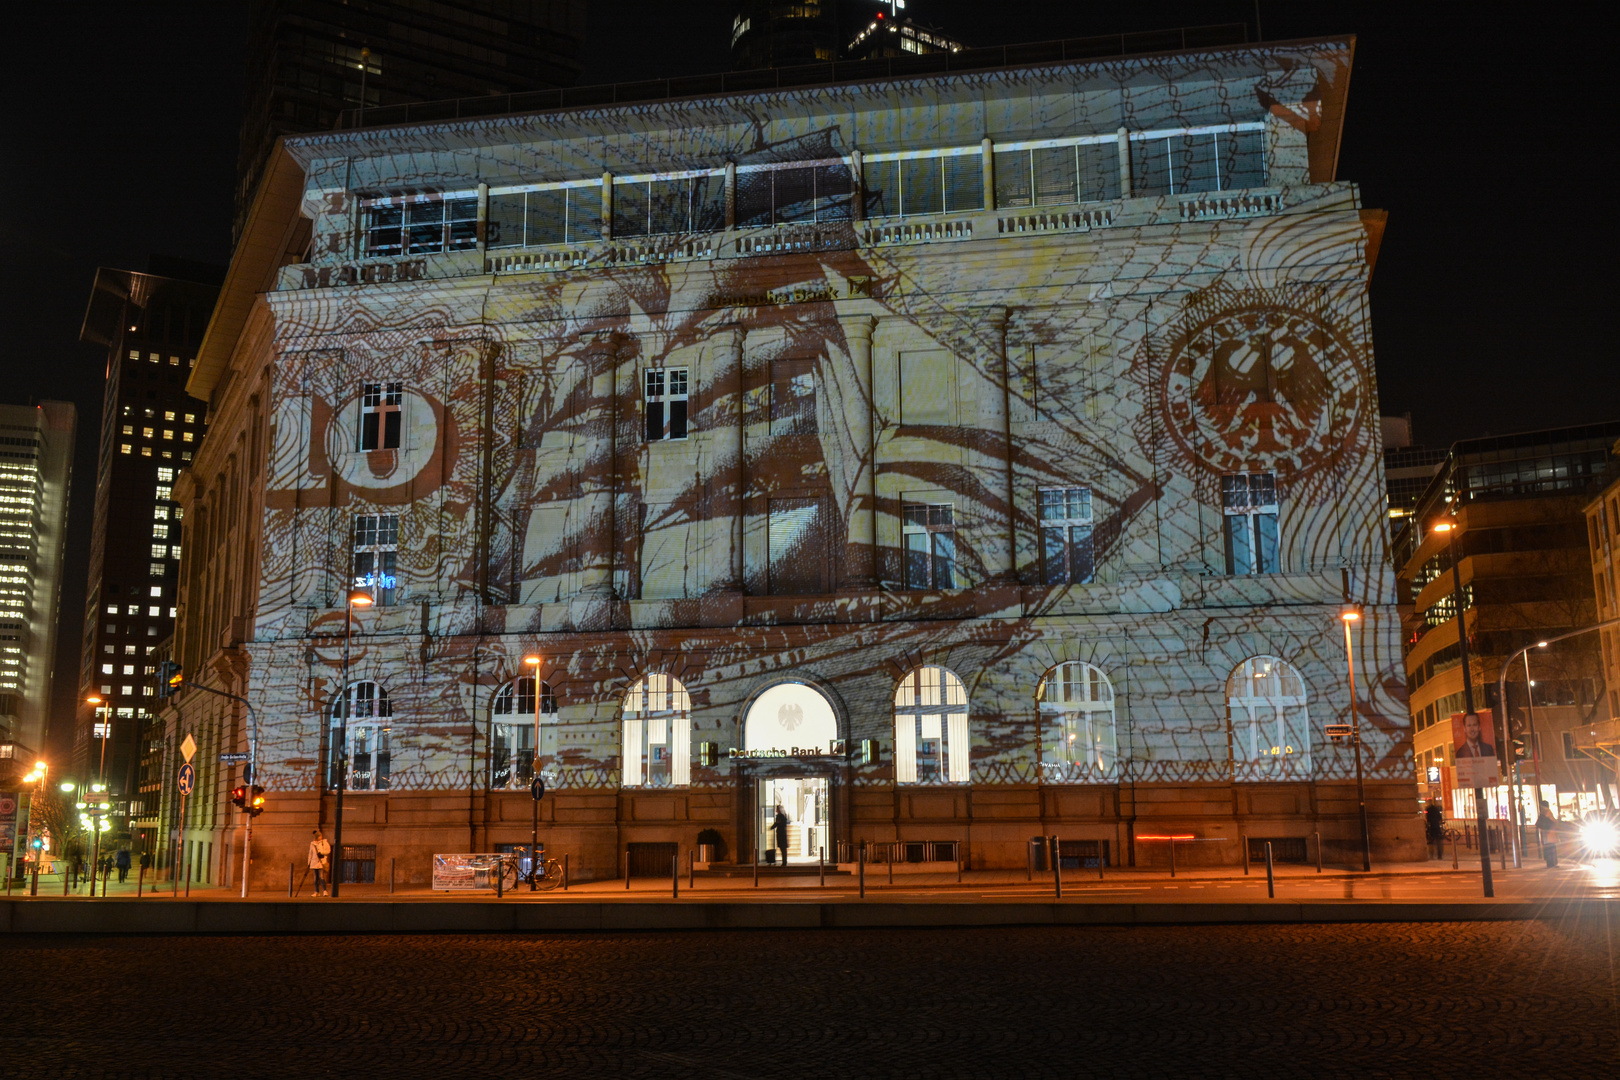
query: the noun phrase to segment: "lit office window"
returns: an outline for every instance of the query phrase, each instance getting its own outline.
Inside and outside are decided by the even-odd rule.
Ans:
[[[897,689],[894,704],[896,782],[907,784],[966,783],[969,778],[970,750],[967,701],[964,685],[953,672],[939,666],[924,666],[914,670],[902,679]]]
[[[654,672],[637,681],[627,693],[622,714],[622,784],[627,787],[655,787],[684,786],[690,783],[690,747],[691,725],[689,697],[686,688],[677,680],[666,674]]]
[[[1311,748],[1306,686],[1300,673],[1284,660],[1271,656],[1255,656],[1244,661],[1229,675],[1226,690],[1234,775],[1237,780],[1308,778],[1311,774]]]
[[[494,719],[490,754],[491,786],[498,789],[516,789],[528,787],[534,775],[536,706],[533,677],[521,677],[502,686],[495,696],[493,710]],[[539,755],[543,775],[547,765],[555,760],[557,752],[557,705],[551,686],[542,681],[539,705]]]
[[[1042,731],[1042,774],[1047,782],[1083,782],[1113,779],[1117,763],[1117,742],[1114,692],[1111,681],[1099,667],[1081,662],[1066,662],[1053,667],[1042,679],[1037,691]]]

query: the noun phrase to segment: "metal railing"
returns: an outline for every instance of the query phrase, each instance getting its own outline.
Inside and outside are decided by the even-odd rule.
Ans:
[[[1095,59],[1247,44],[1247,25],[1230,23],[982,48],[899,57],[828,62],[820,64],[491,95],[345,110],[338,115],[337,130],[471,119],[563,109],[607,106],[691,97],[915,77],[1007,67],[1069,63]]]

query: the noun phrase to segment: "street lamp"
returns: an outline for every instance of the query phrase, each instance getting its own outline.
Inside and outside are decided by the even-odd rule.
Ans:
[[[1431,525],[1431,530],[1446,535],[1453,580],[1453,602],[1458,636],[1459,658],[1463,681],[1465,714],[1475,713],[1470,661],[1465,631],[1463,595],[1460,577],[1460,567],[1455,547],[1456,523],[1451,521],[1441,521]],[[1474,790],[1476,805],[1476,824],[1479,836],[1483,895],[1487,898],[1494,898],[1494,886],[1488,848],[1488,826],[1483,788],[1476,786]],[[1495,726],[1493,721],[1493,738],[1495,733]]]
[[[339,757],[334,834],[332,849],[330,893],[332,898],[338,898],[340,890],[342,847],[343,804],[349,756],[347,741],[347,731],[351,701],[349,678],[351,634],[354,608],[367,607],[374,603],[369,593],[352,589],[346,597],[344,649],[342,668],[340,726],[337,740]]]
[[[1365,795],[1359,716],[1356,696],[1354,659],[1351,630],[1353,624],[1362,619],[1360,608],[1345,608],[1340,615],[1344,628],[1349,684],[1351,723],[1351,736],[1354,748],[1364,870],[1370,872],[1370,835]]]
[[[93,790],[101,792],[101,798],[106,800],[105,767],[105,752],[110,726],[111,704],[97,695],[89,695],[85,701],[95,707],[102,717],[99,726],[101,743],[98,773],[98,781]],[[99,853],[102,829],[98,824],[94,831],[94,853],[91,865],[91,898],[95,896],[95,879],[99,869]],[[109,802],[101,802],[101,812],[104,817],[110,808]]]
[[[538,809],[543,788],[543,782],[540,775],[540,738],[541,692],[540,669],[542,657],[537,654],[524,657],[524,663],[533,669],[533,684],[535,707],[535,722],[532,752],[531,779],[532,813],[532,830],[530,854],[529,883],[531,893],[538,890],[536,875],[538,836]]]

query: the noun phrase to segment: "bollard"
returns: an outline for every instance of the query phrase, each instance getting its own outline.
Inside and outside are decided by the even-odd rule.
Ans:
[[[695,849],[689,849],[689,890],[695,889]]]
[[[139,867],[137,883],[137,899],[141,898],[143,894],[144,873],[146,868],[144,864]]]
[[[753,857],[753,865],[752,869],[753,875],[753,887],[757,889],[759,884],[759,867],[760,853],[757,849]]]
[[[1249,876],[1250,870],[1250,859],[1248,838],[1246,834],[1240,835],[1240,842],[1242,846],[1242,858],[1243,872],[1244,876]]]
[[[497,862],[495,865],[495,875],[497,898],[504,899],[504,871],[505,867],[504,862]]]
[[[1101,840],[1097,841],[1098,879],[1103,881],[1104,875],[1104,867],[1106,860],[1106,841]]]
[[[824,851],[824,846],[818,846],[818,887],[825,887],[825,874]]]
[[[630,856],[627,848],[624,857],[624,869],[625,888],[628,892],[630,888]]]
[[[1267,878],[1268,897],[1275,898],[1273,864],[1273,855],[1271,842],[1267,841],[1265,845],[1265,854]]]
[[[1170,876],[1174,879],[1177,875],[1175,856],[1175,840],[1172,838],[1168,840],[1170,855]]]
[[[64,896],[68,895],[68,875],[64,872],[63,881],[63,894]],[[93,887],[92,889],[92,897],[93,895]]]
[[[390,857],[389,891],[391,895],[395,892],[395,878],[396,858]]]
[[[1316,845],[1316,867],[1319,874],[1322,872],[1322,847],[1321,843],[1320,832],[1314,833]]]
[[[289,899],[293,898],[294,894],[294,882],[295,864],[289,861],[288,894]]]
[[[866,841],[861,841],[858,850],[858,870],[859,892],[860,898],[864,899],[865,893],[865,877]]]
[[[1498,843],[1501,860],[1501,868],[1504,872],[1507,868],[1507,849],[1509,842],[1506,828],[1497,829]],[[105,886],[103,890],[103,895],[105,895]]]
[[[963,860],[958,852],[957,862],[958,876],[958,884],[961,884],[963,879]]]
[[[1048,838],[1051,865],[1053,873],[1056,899],[1062,899],[1062,888],[1061,871],[1059,855],[1060,848],[1058,836],[1054,835]]]
[[[566,852],[564,855],[562,871],[563,872],[562,883],[562,888],[564,892],[568,891],[569,885],[569,877],[570,857]]]
[[[30,894],[31,897],[37,896],[38,884],[38,863],[35,861],[31,875]]]
[[[6,859],[6,894],[8,898],[11,894],[13,885],[13,868],[11,855],[8,853]]]
[[[185,894],[188,900],[193,873],[193,866],[188,863],[186,870],[186,890]]]
[[[888,884],[892,886],[894,882],[894,858],[897,845],[890,845],[886,858],[888,869]]]
[[[1035,844],[1032,839],[1026,845],[1026,877],[1027,881],[1032,883],[1033,879],[1033,869]]]
[[[1454,831],[1453,840],[1453,870],[1459,869],[1458,837]]]
[[[671,864],[672,892],[672,898],[678,899],[679,893],[678,849],[676,853],[672,855]]]

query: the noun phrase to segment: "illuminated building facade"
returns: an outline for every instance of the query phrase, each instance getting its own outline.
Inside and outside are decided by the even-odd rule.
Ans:
[[[76,419],[73,404],[46,400],[31,406],[0,405],[0,743],[13,743],[35,755],[42,750],[49,720]]]
[[[1023,866],[1028,838],[1060,832],[1077,858],[1161,864],[1166,833],[1194,834],[1200,861],[1238,863],[1245,837],[1290,858],[1359,856],[1353,751],[1323,733],[1350,714],[1341,606],[1365,605],[1353,639],[1375,858],[1421,854],[1391,568],[1366,290],[1381,219],[1334,170],[1353,42],[1333,39],[1016,66],[301,136],[273,161],[188,389],[210,404],[210,436],[176,490],[188,524],[176,650],[185,669],[255,703],[269,807],[254,834],[266,867],[284,866],[336,812],[332,786],[345,769],[344,838],[353,867],[394,857],[402,880],[425,881],[433,852],[490,850],[528,840],[531,762],[550,780],[540,812],[547,844],[596,878],[708,842],[723,861],[754,859],[778,804],[791,820],[789,860],[842,859],[862,840],[982,866]],[[247,749],[246,716],[226,703],[190,704],[230,751]],[[314,236],[308,255],[281,256],[301,226]],[[237,821],[215,838],[240,852]],[[372,603],[345,614],[354,589]]]

